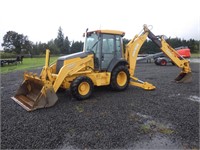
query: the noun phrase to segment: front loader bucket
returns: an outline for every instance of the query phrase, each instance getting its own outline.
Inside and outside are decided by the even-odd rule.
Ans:
[[[188,83],[192,81],[192,73],[191,72],[185,73],[181,72],[176,78],[175,81],[178,83]]]
[[[58,99],[56,94],[51,86],[50,87],[46,85],[44,85],[42,81],[37,79],[33,79],[35,78],[31,79],[25,80],[24,81],[20,87],[17,91],[14,97],[11,98],[29,112],[39,108],[50,107],[54,105]]]

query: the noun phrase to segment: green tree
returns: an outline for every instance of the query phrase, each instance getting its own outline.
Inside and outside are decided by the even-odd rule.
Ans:
[[[45,54],[46,50],[48,47],[49,46],[45,43],[42,43],[40,42],[35,44],[34,43],[33,48],[31,52],[32,55],[38,55]]]
[[[47,43],[48,50],[49,49],[51,52],[51,54],[59,54],[59,52],[60,52],[58,47],[56,45],[53,39],[51,40]]]
[[[66,54],[65,50],[64,41],[64,35],[61,27],[59,27],[58,32],[58,33],[57,37],[54,41],[56,45],[60,51],[61,54]]]
[[[33,43],[33,49],[32,47],[31,54],[34,55],[38,55],[39,54],[38,43],[37,41],[34,45]]]
[[[32,42],[28,40],[28,36],[24,36],[23,34],[18,34],[17,32],[13,31],[9,31],[4,35],[3,40],[2,46],[3,46],[5,51],[8,52],[14,52],[18,54],[20,54],[23,50],[26,53],[30,52],[32,48]]]
[[[73,40],[71,47],[70,53],[82,52],[81,51],[83,50],[83,45],[84,43],[80,41],[78,42],[79,41],[74,42]]]
[[[126,45],[131,41],[125,38],[123,38],[123,49],[125,54],[126,49]]]
[[[70,42],[68,38],[68,36],[66,36],[64,42],[64,44],[65,54],[69,54],[70,50]]]

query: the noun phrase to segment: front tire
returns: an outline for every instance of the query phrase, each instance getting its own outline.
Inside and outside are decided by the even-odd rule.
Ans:
[[[110,85],[112,89],[117,91],[121,91],[125,90],[128,86],[130,81],[130,76],[128,68],[125,66],[122,65],[115,67],[112,72],[111,77]]]
[[[83,100],[89,98],[92,94],[94,86],[93,82],[92,81],[89,77],[83,76],[79,76],[81,77],[78,77],[74,80],[73,81],[70,86],[70,90],[73,97],[79,100]]]

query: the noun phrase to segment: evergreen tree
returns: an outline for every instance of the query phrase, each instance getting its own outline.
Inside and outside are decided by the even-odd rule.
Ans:
[[[60,27],[59,26],[57,38],[55,39],[55,43],[59,50],[61,54],[65,54],[66,52],[65,53],[64,40],[64,35],[62,31],[62,28]]]
[[[79,41],[74,42],[73,40],[70,53],[72,53],[81,52],[83,49],[83,45],[84,43],[80,41],[78,42]]]
[[[70,52],[70,42],[68,38],[68,37],[67,35],[64,41],[64,44],[65,54],[69,54]]]
[[[47,46],[51,53],[52,54],[59,54],[60,50],[59,52],[59,49],[55,43],[53,39],[49,41],[48,40]]]

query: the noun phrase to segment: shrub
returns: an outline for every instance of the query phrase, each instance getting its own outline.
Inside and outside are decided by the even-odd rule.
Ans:
[[[14,53],[12,53],[0,52],[0,57],[1,59],[12,58],[16,58],[16,54]]]

